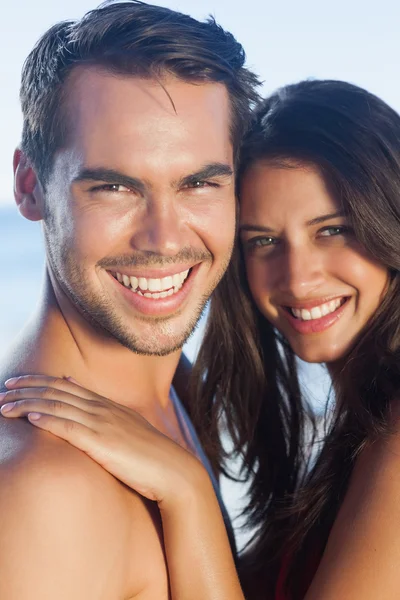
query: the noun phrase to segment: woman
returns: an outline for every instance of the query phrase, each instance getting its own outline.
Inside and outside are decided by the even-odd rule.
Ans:
[[[381,570],[387,590],[374,589],[370,578],[375,576],[364,532],[370,527],[369,544],[376,544],[384,530],[381,509],[370,514],[364,504],[377,502],[387,518],[392,514],[387,503],[399,493],[386,480],[376,487],[374,470],[388,477],[400,467],[389,459],[397,451],[395,435],[384,449],[385,433],[397,424],[393,412],[400,387],[400,329],[399,306],[400,228],[400,117],[380,100],[365,91],[345,83],[310,81],[287,87],[265,101],[259,110],[243,148],[241,174],[241,237],[249,290],[226,278],[213,304],[217,314],[225,298],[234,298],[235,306],[228,305],[227,321],[235,322],[235,339],[247,341],[231,351],[230,361],[216,351],[219,331],[210,329],[199,358],[200,371],[208,362],[210,367],[200,387],[198,410],[205,414],[213,402],[212,391],[217,390],[214,411],[224,407],[236,446],[242,451],[249,478],[254,472],[247,513],[258,534],[243,563],[244,581],[255,581],[257,590],[272,589],[277,582],[281,594],[283,581],[288,583],[291,598],[304,597],[338,513],[343,535],[352,526],[354,537],[338,542],[338,528],[334,527],[320,570],[328,584],[326,591],[318,575],[306,598],[339,598],[398,597],[400,582],[396,580],[391,593],[388,574]],[[336,396],[336,407],[316,465],[312,468],[306,453],[310,424],[296,372],[295,354],[310,362],[327,362]],[[384,502],[372,495],[389,486]],[[367,492],[363,478],[376,488]],[[381,556],[389,540],[381,539]],[[245,290],[245,298],[240,301],[238,288]],[[321,317],[317,310],[332,313]],[[239,305],[243,319],[234,308]],[[354,530],[356,521],[362,532]]]
[[[212,302],[207,332],[196,366],[197,409],[189,411],[195,424],[201,420],[200,436],[216,470],[223,468],[225,456],[218,440],[218,425],[222,412],[251,483],[247,515],[256,532],[254,540],[242,557],[241,572],[247,598],[305,599],[309,600],[398,598],[400,587],[397,565],[400,553],[395,524],[398,517],[400,436],[397,423],[397,400],[400,389],[400,241],[400,117],[378,98],[352,85],[333,81],[308,81],[282,89],[260,105],[243,148],[240,178],[240,233],[242,253],[234,259]],[[61,416],[68,418],[69,405],[77,406],[86,415],[96,400],[114,411],[120,409],[67,381],[59,395],[64,404],[55,417],[44,399],[32,399],[31,387],[43,385],[43,379],[29,378],[8,383],[10,388],[28,388],[5,416],[16,417],[32,413],[30,421],[75,444],[134,489],[168,507],[168,523],[173,522],[173,493],[154,475],[160,460],[175,483],[184,480],[184,453],[168,440],[163,440],[163,452],[149,453],[155,430],[143,437],[139,418],[130,412],[112,431],[129,426],[135,433],[109,459],[105,451],[110,433],[93,423],[104,437],[86,435],[82,427],[64,429]],[[316,461],[309,449],[312,420],[301,391],[296,368],[296,355],[306,361],[327,363],[336,397],[335,409]],[[210,527],[197,542],[211,552],[210,570],[221,589],[232,584],[221,576],[224,557],[211,554],[223,534]],[[170,571],[175,578],[188,547],[178,543]],[[208,503],[214,526],[216,504]],[[166,530],[166,541],[174,536],[174,528]],[[146,459],[146,475],[139,468]],[[204,428],[204,414],[210,420]]]

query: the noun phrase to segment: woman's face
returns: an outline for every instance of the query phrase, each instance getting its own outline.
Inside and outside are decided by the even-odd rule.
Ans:
[[[260,311],[286,338],[297,355],[307,362],[330,362],[338,360],[346,354],[383,299],[388,280],[388,270],[373,259],[357,241],[348,221],[317,170],[307,166],[289,165],[285,168],[260,160],[248,169],[243,178],[241,188],[241,200],[240,229],[248,279],[252,295]]]

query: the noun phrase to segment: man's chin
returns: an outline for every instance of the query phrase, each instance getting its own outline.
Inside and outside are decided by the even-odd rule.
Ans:
[[[132,316],[128,314],[117,315],[115,311],[109,306],[103,306],[99,303],[84,306],[86,319],[99,334],[105,336],[111,342],[116,342],[137,355],[152,356],[166,356],[180,350],[196,329],[206,307],[206,299],[193,311],[183,310],[167,317],[149,317],[145,315],[138,315]]]
[[[173,339],[169,338],[164,340],[161,336],[155,340],[137,338],[133,339],[123,338],[116,338],[118,342],[136,355],[149,356],[156,356],[160,357],[167,356],[181,350],[189,336],[180,337]]]
[[[197,322],[183,331],[172,331],[171,324],[162,326],[154,324],[148,327],[141,327],[142,323],[133,331],[129,332],[121,327],[109,328],[107,330],[108,337],[112,339],[135,354],[145,356],[156,356],[160,357],[167,356],[175,352],[180,351],[195,329]]]

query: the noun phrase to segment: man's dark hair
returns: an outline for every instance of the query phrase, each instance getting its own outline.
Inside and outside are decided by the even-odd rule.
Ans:
[[[85,65],[97,65],[112,73],[159,79],[168,73],[188,82],[221,82],[226,86],[230,97],[232,113],[231,133],[236,156],[241,139],[248,125],[251,108],[258,98],[256,90],[259,83],[256,75],[244,67],[245,55],[243,48],[230,33],[223,30],[211,17],[206,22],[200,22],[188,16],[166,8],[148,4],[135,0],[113,3],[108,2],[89,12],[80,20],[62,22],[51,27],[38,42],[28,57],[23,68],[20,96],[24,120],[22,139],[22,148],[35,168],[41,182],[44,186],[51,171],[55,152],[66,144],[68,127],[65,105],[65,84],[74,67]]]

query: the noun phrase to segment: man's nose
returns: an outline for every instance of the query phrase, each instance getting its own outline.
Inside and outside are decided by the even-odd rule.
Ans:
[[[134,224],[135,231],[131,238],[131,243],[134,248],[139,251],[167,256],[173,256],[179,252],[184,245],[184,229],[185,229],[179,209],[171,198],[164,198],[162,199],[155,199],[148,202],[146,208],[139,221]]]
[[[324,280],[323,258],[318,250],[306,246],[288,248],[285,254],[285,259],[280,268],[280,285],[281,291],[299,299],[305,298],[311,294],[321,286]]]

